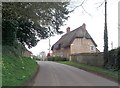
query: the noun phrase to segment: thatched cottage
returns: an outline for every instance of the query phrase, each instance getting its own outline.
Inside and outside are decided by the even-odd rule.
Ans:
[[[98,51],[96,47],[97,47],[97,45],[86,29],[86,24],[83,24],[83,25],[79,27],[72,31],[70,31],[70,27],[69,27],[66,29],[67,33],[60,38],[52,47],[53,55],[56,56],[62,56],[68,58],[69,58],[71,54],[86,53],[94,53]]]

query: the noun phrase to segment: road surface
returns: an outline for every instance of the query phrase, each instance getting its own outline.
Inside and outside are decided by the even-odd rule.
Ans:
[[[85,71],[74,67],[62,64],[61,64],[54,62],[44,61],[40,61],[39,63],[38,61],[40,68],[37,75],[36,76],[32,82],[33,83],[28,84],[31,86],[118,86],[118,83],[116,83],[107,79],[91,73]]]

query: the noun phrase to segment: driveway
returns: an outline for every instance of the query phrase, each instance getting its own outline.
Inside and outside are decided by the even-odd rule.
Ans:
[[[91,73],[85,71],[74,67],[62,64],[56,63],[57,62],[43,61],[39,61],[38,63],[40,67],[40,68],[37,75],[36,76],[32,82],[31,84],[30,82],[30,86],[118,86],[118,83],[116,83],[107,79]]]

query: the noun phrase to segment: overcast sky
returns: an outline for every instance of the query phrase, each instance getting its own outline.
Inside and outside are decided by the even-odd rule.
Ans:
[[[97,44],[99,46],[97,47],[102,53],[103,49],[104,42],[103,38],[104,30],[104,3],[101,7],[97,8],[104,0],[88,0],[83,4],[85,5],[83,5],[85,9],[87,12],[87,13],[80,7],[78,7],[75,11],[70,14],[70,18],[66,21],[65,25],[61,27],[61,30],[64,31],[64,34],[60,35],[57,35],[50,38],[51,40],[51,46],[57,41],[58,41],[59,38],[66,33],[66,29],[69,25],[71,31],[72,30],[73,30],[80,26],[84,23],[86,24],[86,29],[89,33],[93,39]],[[108,37],[109,49],[110,51],[112,47],[111,46],[111,42],[113,42],[113,48],[119,47],[118,46],[118,1],[120,1],[120,0],[108,0],[107,11],[108,9],[107,14],[108,30]],[[34,55],[38,55],[40,52],[45,51],[47,54],[49,51],[49,40],[48,39],[42,40],[37,44],[38,45],[34,47],[29,50],[32,51]]]

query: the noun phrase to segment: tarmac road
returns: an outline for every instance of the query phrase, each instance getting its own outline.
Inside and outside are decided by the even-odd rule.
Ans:
[[[33,83],[28,84],[31,86],[118,86],[118,83],[116,83],[107,79],[91,73],[85,71],[74,67],[62,64],[56,63],[57,62],[43,61],[39,61],[38,63],[40,67],[40,68],[36,76],[32,82]]]

